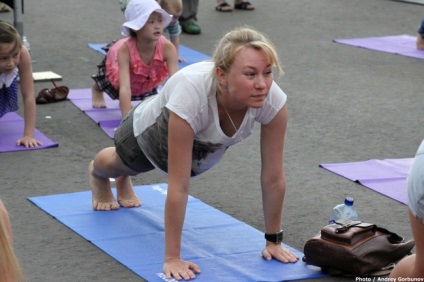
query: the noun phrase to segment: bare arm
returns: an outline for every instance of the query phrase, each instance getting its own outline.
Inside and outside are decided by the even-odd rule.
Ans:
[[[119,79],[119,103],[121,111],[123,118],[131,109],[131,98],[130,73],[130,56],[128,48],[126,44],[122,44],[119,49],[118,52]]]
[[[34,139],[34,135],[36,120],[36,107],[34,95],[34,86],[32,74],[32,68],[30,55],[26,47],[22,46],[20,54],[20,60],[18,66],[19,75],[20,79],[20,88],[23,100],[24,112],[24,136],[16,142],[17,146],[22,145],[26,147],[35,147],[41,144],[41,142]]]
[[[165,40],[164,47],[164,58],[166,62],[168,69],[169,77],[171,77],[174,73],[178,71],[178,55],[176,47],[168,40]]]
[[[285,105],[277,114],[272,121],[266,125],[262,125],[261,132],[261,159],[262,163],[261,172],[261,180],[263,207],[266,233],[275,233],[281,230],[281,223],[286,184],[283,166],[283,154],[285,134],[287,125],[287,111]],[[288,250],[284,248],[279,244],[275,244],[267,241],[266,247],[263,252],[264,257],[267,259],[275,258],[283,262],[294,262],[299,258]]]
[[[182,231],[188,198],[191,170],[192,153],[194,138],[194,132],[187,122],[175,114],[171,112],[169,120],[168,144],[168,189],[165,207],[165,258],[164,271],[168,279],[172,276],[178,280],[182,278],[186,280],[195,278],[193,271],[197,273],[200,271],[197,265],[181,260],[180,256]]]
[[[171,36],[170,39],[171,43],[175,46],[177,52],[178,62],[184,62],[186,61],[185,58],[183,58],[179,57],[179,51],[180,39],[179,35],[177,36]]]

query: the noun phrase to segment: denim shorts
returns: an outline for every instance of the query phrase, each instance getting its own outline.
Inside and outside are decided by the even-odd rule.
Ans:
[[[115,146],[117,154],[119,155],[124,164],[134,171],[140,173],[146,172],[154,169],[155,168],[145,155],[140,148],[134,135],[133,124],[133,117],[134,111],[136,107],[134,107],[124,118],[115,133],[114,138]]]
[[[424,224],[424,140],[423,140],[418,150],[413,163],[412,167],[408,176],[408,181],[407,183],[409,207],[413,215],[420,221]]]

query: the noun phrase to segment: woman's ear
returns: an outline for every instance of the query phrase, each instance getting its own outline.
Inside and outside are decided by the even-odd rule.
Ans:
[[[221,85],[225,85],[226,83],[226,74],[222,69],[218,67],[215,71],[216,71],[216,76],[219,84]]]

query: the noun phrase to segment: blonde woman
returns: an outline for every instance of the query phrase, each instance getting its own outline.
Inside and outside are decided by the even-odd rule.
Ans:
[[[106,148],[99,152],[89,166],[89,172],[93,209],[100,211],[116,210],[121,206],[129,208],[141,206],[141,202],[133,190],[130,177],[156,168],[168,174],[168,188],[165,206],[165,253],[163,270],[167,278],[190,280],[200,273],[200,268],[197,264],[184,260],[180,256],[183,226],[188,198],[191,177],[202,174],[217,164],[230,146],[243,142],[252,132],[254,124],[258,123],[261,128],[261,144],[258,149],[261,153],[260,181],[261,185],[265,230],[263,256],[266,260],[275,259],[283,263],[294,263],[299,258],[291,251],[283,247],[282,215],[286,184],[283,166],[283,151],[287,122],[286,95],[273,79],[273,68],[283,74],[277,54],[272,44],[265,36],[251,28],[243,27],[227,33],[218,44],[212,61],[205,61],[190,65],[180,70],[169,79],[159,94],[142,102],[125,117],[115,134],[115,147]],[[111,190],[109,178],[116,178],[117,192],[117,202]]]

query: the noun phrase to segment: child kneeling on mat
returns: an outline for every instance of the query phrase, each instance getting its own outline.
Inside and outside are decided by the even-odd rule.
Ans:
[[[92,76],[95,82],[92,88],[92,108],[105,108],[106,104],[103,95],[103,90],[113,99],[118,99],[123,117],[131,110],[131,101],[142,100],[149,96],[157,94],[157,86],[166,79],[174,74],[178,69],[178,57],[176,49],[173,44],[162,35],[164,28],[172,21],[172,16],[163,10],[155,0],[131,0],[125,11],[126,22],[121,26],[121,32],[125,37],[104,47],[107,53],[103,61],[98,67],[98,73]]]

